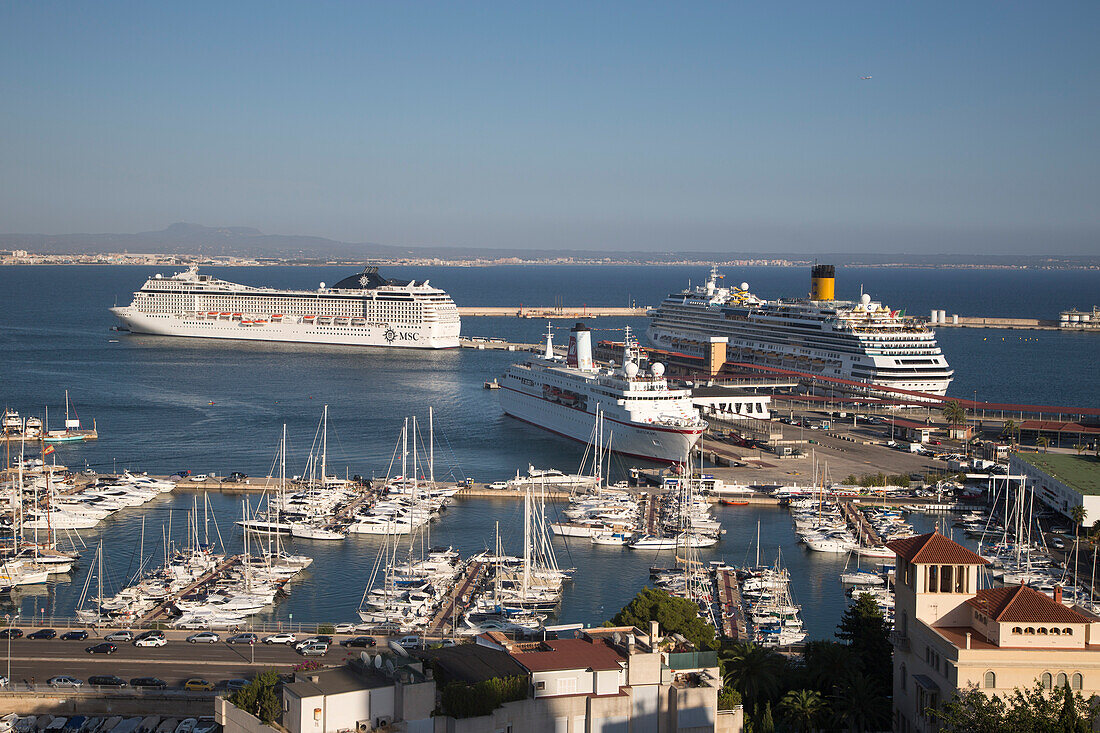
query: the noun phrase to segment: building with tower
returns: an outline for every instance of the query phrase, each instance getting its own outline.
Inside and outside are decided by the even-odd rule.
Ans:
[[[1006,697],[1016,688],[1031,687],[1039,680],[1047,689],[1068,685],[1087,699],[1100,693],[1100,617],[1080,608],[1063,605],[1060,588],[1056,588],[1052,597],[1027,586],[980,588],[981,569],[988,561],[937,532],[893,541],[888,544],[897,556],[895,594],[895,630],[893,636],[893,684],[894,730],[903,733],[931,731],[938,729],[925,711],[951,699],[957,691],[973,688]]]

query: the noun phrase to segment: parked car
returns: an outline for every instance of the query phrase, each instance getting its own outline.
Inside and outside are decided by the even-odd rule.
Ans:
[[[20,628],[6,628],[0,631],[0,639],[17,639],[23,637],[24,633]]]
[[[250,684],[250,680],[239,678],[234,679],[225,680],[225,686],[227,691],[234,692],[245,688]]]
[[[112,633],[104,637],[104,641],[115,642],[129,642],[133,641],[135,634],[130,630],[121,630]]]
[[[216,632],[204,631],[189,636],[185,639],[188,643],[216,643],[220,641],[220,637]]]
[[[359,637],[350,638],[342,641],[341,644],[346,647],[374,647],[377,643],[373,637],[367,636],[357,636]]]
[[[1051,545],[1056,549],[1060,550],[1064,550],[1066,546],[1064,541],[1060,538],[1056,537],[1051,540]]]
[[[331,644],[333,640],[331,636],[316,635],[298,642],[294,645],[296,650],[299,650],[303,647],[309,644],[318,643]]]
[[[351,623],[339,623],[334,626],[334,633],[343,634],[349,634],[355,632],[356,625]]]
[[[93,686],[122,688],[127,686],[126,681],[114,675],[97,675],[88,678],[88,684]]]
[[[207,481],[210,477],[206,474],[196,474],[188,477],[188,480],[194,482],[202,482]]]
[[[397,640],[397,643],[405,649],[412,649],[419,648],[421,643],[420,638],[415,635],[406,635]]]
[[[238,633],[226,639],[228,644],[253,644],[257,643],[258,639],[257,635],[253,633]]]
[[[193,678],[186,680],[183,686],[185,690],[194,691],[213,691],[215,688],[213,684],[205,679],[197,678]]]
[[[163,689],[167,687],[167,683],[159,678],[151,677],[140,677],[130,679],[130,686],[134,688],[155,689]]]
[[[263,644],[294,644],[296,640],[295,635],[290,633],[276,633],[263,638]]]
[[[100,642],[102,643],[87,647],[85,651],[90,654],[105,654],[109,655],[115,653],[118,648],[115,644],[107,642]]]
[[[48,685],[55,688],[78,688],[83,686],[84,682],[77,678],[66,675],[60,675],[50,678],[47,682]]]
[[[167,644],[166,638],[162,636],[149,636],[136,639],[132,643],[136,647],[161,647]]]
[[[62,634],[60,637],[61,640],[72,641],[72,640],[81,641],[88,639],[88,632],[85,630],[72,630]]]
[[[248,479],[248,475],[238,471],[234,471],[227,477],[222,481],[224,482],[235,483],[244,482]]]
[[[55,638],[58,635],[54,629],[41,629],[26,636],[27,639],[46,640]]]
[[[329,646],[328,644],[321,642],[313,642],[296,648],[299,654],[303,656],[322,656],[327,653]]]

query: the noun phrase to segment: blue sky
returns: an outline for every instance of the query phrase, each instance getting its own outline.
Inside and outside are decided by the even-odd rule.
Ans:
[[[1100,50],[1100,3],[979,2],[599,3],[40,2],[0,4],[0,231],[58,233],[150,230],[181,221],[401,245],[675,250],[1092,253],[1100,252]]]

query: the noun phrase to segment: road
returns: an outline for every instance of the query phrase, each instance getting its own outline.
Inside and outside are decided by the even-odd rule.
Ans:
[[[231,645],[221,642],[214,644],[192,644],[182,641],[171,641],[164,647],[135,647],[126,643],[119,643],[117,652],[111,655],[85,653],[85,648],[99,641],[93,638],[85,641],[29,640],[24,638],[10,641],[10,676],[16,685],[32,678],[39,684],[55,675],[66,674],[85,680],[92,675],[115,675],[127,680],[136,677],[158,677],[173,687],[192,677],[199,677],[215,683],[231,678],[250,678],[266,668],[277,668],[284,672],[306,660],[289,647],[282,645]],[[360,652],[335,646],[323,657],[311,657],[327,664],[334,664]],[[0,663],[0,674],[7,675],[8,640],[0,640],[0,653],[5,657]]]

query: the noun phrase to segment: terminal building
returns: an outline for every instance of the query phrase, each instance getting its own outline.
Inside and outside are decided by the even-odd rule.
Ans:
[[[887,543],[896,554],[895,629],[893,636],[893,729],[901,733],[924,733],[938,730],[938,726],[926,711],[948,701],[959,691],[975,687],[990,695],[1007,696],[1017,688],[1033,686],[1038,680],[1047,690],[1068,685],[1087,699],[1100,693],[1100,618],[1079,607],[1070,608],[1062,603],[1060,587],[1050,596],[1026,586],[979,589],[979,573],[987,560],[936,532]]]
[[[1072,519],[1073,507],[1083,506],[1086,512],[1083,524],[1090,526],[1100,519],[1100,459],[1093,455],[1050,452],[1038,453],[1018,452],[1011,455],[1009,471],[1011,476],[1020,476],[1027,485],[1035,491],[1035,496],[1067,518]]]

